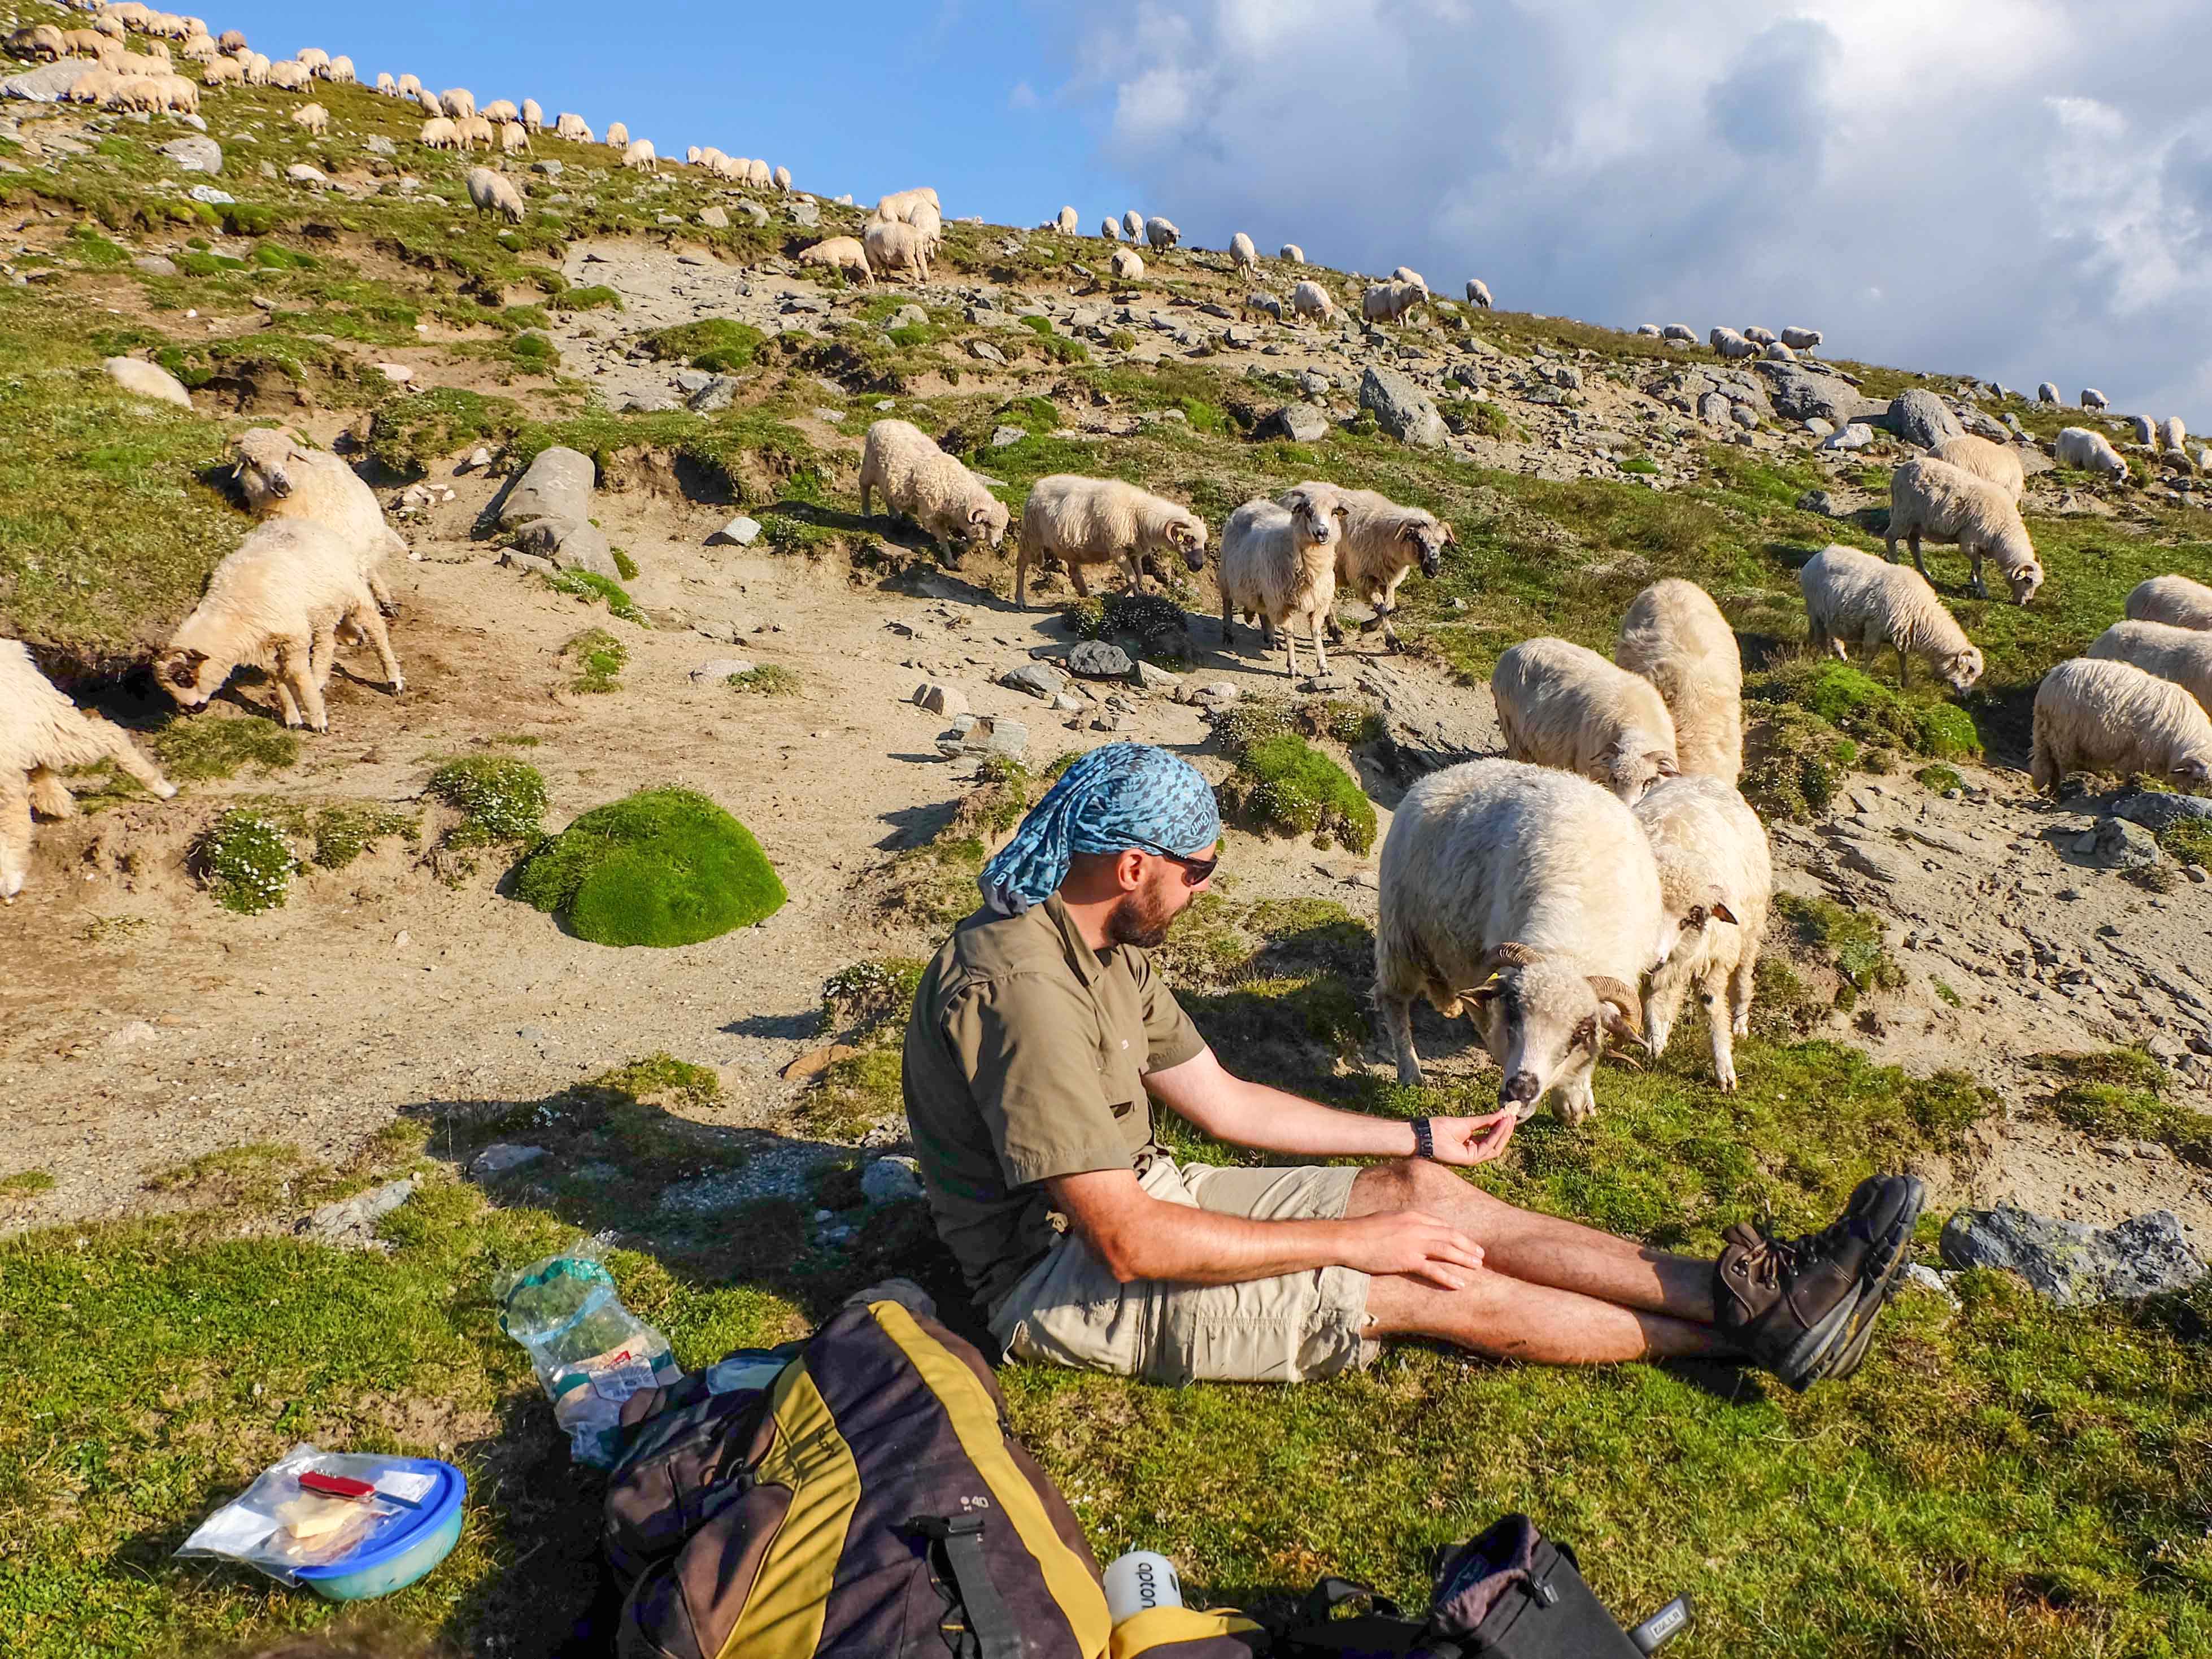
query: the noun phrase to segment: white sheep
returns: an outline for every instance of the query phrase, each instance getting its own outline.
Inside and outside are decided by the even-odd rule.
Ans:
[[[1648,679],[1660,693],[1674,723],[1677,764],[1683,774],[1716,777],[1734,787],[1742,769],[1741,654],[1735,633],[1705,589],[1683,579],[1668,578],[1642,590],[1625,614],[1613,655],[1616,665]]]
[[[1232,615],[1259,619],[1264,651],[1273,652],[1276,629],[1283,629],[1290,678],[1297,678],[1296,624],[1303,620],[1311,635],[1317,674],[1328,673],[1323,634],[1334,602],[1338,549],[1350,512],[1334,485],[1309,481],[1293,487],[1277,500],[1249,500],[1231,513],[1222,531],[1218,576],[1223,646],[1233,644]]]
[[[774,188],[774,174],[767,161],[759,158],[750,158],[748,161],[748,182],[753,188],[764,189]],[[937,205],[933,199],[928,204],[933,210]],[[914,222],[913,216],[909,215],[909,223]]]
[[[1779,343],[1796,350],[1811,351],[1823,343],[1823,333],[1820,330],[1786,325],[1780,332]]]
[[[1920,458],[1899,465],[1892,476],[1890,517],[1884,532],[1888,558],[1894,562],[1898,541],[1908,541],[1916,568],[1927,576],[1921,545],[1923,539],[1959,544],[1970,561],[1972,588],[1978,597],[1988,597],[1982,571],[1984,558],[1993,558],[2007,579],[2014,604],[2025,605],[2033,599],[2045,578],[2016,506],[2002,489],[1943,461]]]
[[[325,67],[331,61],[330,54],[319,48],[308,48],[299,51],[295,55],[295,60],[313,70]]]
[[[407,544],[388,526],[374,493],[340,456],[307,447],[284,428],[256,428],[240,434],[234,441],[234,481],[238,483],[248,510],[260,520],[286,519],[312,520],[340,534],[354,550],[362,577],[382,615],[393,616],[398,609],[380,572],[386,557],[408,556]]]
[[[1121,222],[1122,228],[1128,240],[1133,243],[1144,241],[1146,218],[1138,210],[1132,209],[1124,213]]]
[[[793,178],[788,167],[779,165],[774,168],[771,176],[774,187],[780,192],[789,192],[793,185]]]
[[[1957,467],[2000,488],[2017,504],[2025,489],[2026,472],[2020,455],[2012,447],[1967,434],[1941,440],[1930,452],[1935,459]]]
[[[1063,234],[1073,235],[1077,234],[1079,224],[1079,218],[1076,209],[1072,205],[1063,205],[1051,222],[1050,228]]]
[[[1661,337],[1668,341],[1683,343],[1694,344],[1696,340],[1694,331],[1686,325],[1672,324],[1664,326],[1661,331]]]
[[[1466,283],[1465,291],[1467,302],[1486,310],[1493,307],[1491,292],[1484,282],[1476,278],[1469,278]]]
[[[329,112],[321,104],[311,102],[292,112],[290,119],[313,135],[320,136],[327,131],[330,119]]]
[[[903,421],[887,419],[872,422],[866,433],[860,477],[860,512],[867,516],[871,489],[880,491],[888,514],[909,518],[945,550],[948,562],[957,567],[963,553],[1001,545],[1012,515],[975,475],[918,428]]]
[[[1687,994],[1694,986],[1706,1011],[1710,1048],[1717,1085],[1723,1093],[1735,1091],[1738,1079],[1733,1063],[1733,1037],[1747,1035],[1758,960],[1767,926],[1772,885],[1771,847],[1763,823],[1733,787],[1715,776],[1686,775],[1659,784],[1633,810],[1651,845],[1659,877],[1663,917],[1676,923],[1680,937],[1665,961],[1650,973],[1643,1006],[1645,1040],[1653,1056],[1662,1054]]]
[[[939,210],[933,204],[923,201],[915,204],[909,210],[906,223],[921,237],[925,257],[933,260],[938,256],[943,240],[942,219]]]
[[[516,120],[520,118],[520,110],[513,100],[502,98],[488,103],[477,112],[485,118],[495,122]]]
[[[2084,388],[2080,398],[2081,406],[2087,410],[2102,410],[2109,408],[2109,401],[2106,395],[2096,388]]]
[[[2075,658],[2047,672],[2038,688],[2034,702],[2030,775],[2036,787],[2057,793],[2063,778],[2076,771],[2159,776],[2184,789],[2201,788],[2212,782],[2212,717],[2185,688],[2126,662]]]
[[[631,142],[624,147],[621,165],[626,168],[657,173],[657,158],[654,146],[649,139],[640,138]]]
[[[910,224],[872,219],[866,225],[863,241],[865,253],[871,267],[878,276],[908,274],[922,283],[928,281],[928,241],[923,233]]]
[[[418,137],[418,142],[424,147],[434,149],[459,150],[461,147],[457,125],[452,118],[440,116],[423,121]]]
[[[1121,238],[1121,228],[1118,221],[1109,217],[1102,221],[1100,234],[1102,238],[1109,242],[1119,242]]]
[[[557,116],[555,128],[556,137],[569,141],[588,144],[595,142],[592,131],[580,115],[565,112]]]
[[[2094,472],[2116,480],[2125,479],[2129,471],[2127,463],[2102,433],[2079,427],[2067,427],[2057,434],[2054,444],[2054,458],[2058,466]]]
[[[797,257],[799,264],[837,270],[857,277],[864,286],[872,286],[873,279],[866,249],[859,239],[842,236],[824,239],[802,250]]]
[[[380,95],[392,96],[398,94],[398,84],[391,71],[380,71],[376,78],[375,89]]]
[[[1791,349],[1778,341],[1767,345],[1759,355],[1765,362],[1795,362],[1795,354]]]
[[[2158,447],[2158,430],[2148,416],[2136,415],[2125,417],[2133,442],[2155,453]]]
[[[415,96],[418,106],[433,118],[444,117],[444,106],[437,94],[427,89],[418,89]]]
[[[203,83],[210,88],[221,85],[244,85],[246,71],[242,63],[237,58],[220,57],[203,65]]]
[[[1395,278],[1368,286],[1362,292],[1362,319],[1370,324],[1379,322],[1401,323],[1430,299],[1424,286]]]
[[[1466,1013],[1502,1072],[1498,1103],[1526,1118],[1548,1097],[1571,1123],[1595,1114],[1592,1076],[1607,1038],[1643,1042],[1638,981],[1668,953],[1658,872],[1648,839],[1630,809],[1601,788],[1565,772],[1488,759],[1452,767],[1418,781],[1399,803],[1380,856],[1375,1000],[1404,1085],[1424,1082],[1412,1035],[1411,1003],[1423,996],[1446,1018]]]
[[[1305,264],[1305,255],[1301,246],[1292,243],[1285,243],[1279,251],[1279,258],[1286,264]]]
[[[33,810],[49,818],[65,818],[74,814],[75,803],[59,773],[108,760],[162,799],[174,796],[176,789],[121,730],[98,716],[85,714],[46,679],[20,641],[0,639],[0,901],[13,902],[27,877]]]
[[[344,624],[365,635],[376,650],[392,693],[403,691],[404,684],[381,616],[360,570],[355,548],[340,532],[312,520],[276,520],[259,525],[216,567],[202,602],[181,625],[155,662],[155,679],[185,708],[199,708],[222,687],[235,667],[246,662],[273,669],[284,724],[326,732],[328,722],[321,691],[334,663],[337,630]]]
[[[1335,301],[1324,287],[1312,281],[1302,280],[1294,286],[1291,298],[1291,307],[1294,318],[1311,318],[1317,321],[1327,321],[1335,314]]]
[[[1725,359],[1743,359],[1756,356],[1760,348],[1734,329],[1717,326],[1709,332],[1708,342],[1710,348]]]
[[[1182,234],[1177,227],[1163,216],[1154,216],[1146,220],[1144,228],[1145,241],[1156,252],[1162,252],[1177,246]]]
[[[2159,426],[2160,443],[2166,453],[2179,455],[2185,453],[2188,434],[2185,421],[2179,416],[2166,417]]]
[[[2056,405],[2061,402],[2059,389],[2055,383],[2046,381],[2039,384],[2036,397],[2038,403]]]
[[[460,147],[465,149],[473,149],[480,147],[488,150],[495,147],[498,138],[491,123],[481,116],[471,115],[455,119],[454,125]]]
[[[219,37],[218,43],[220,49],[228,54],[246,50],[248,43],[247,40],[241,31],[235,29],[228,29]]]
[[[1116,247],[1112,253],[1109,263],[1110,274],[1116,281],[1131,282],[1141,280],[1146,275],[1146,264],[1143,258],[1132,248]]]
[[[1984,659],[1922,574],[1849,548],[1832,544],[1801,568],[1798,580],[1807,605],[1810,649],[1847,661],[1847,644],[1858,643],[1870,654],[1885,643],[1898,650],[1900,689],[1908,683],[1910,656],[1920,653],[1954,691],[1963,694],[1981,677]]]
[[[1126,571],[1131,592],[1143,592],[1143,562],[1146,556],[1180,557],[1193,574],[1205,568],[1208,532],[1204,520],[1190,509],[1119,479],[1058,474],[1038,479],[1031,488],[1023,507],[1017,564],[1017,607],[1026,606],[1026,573],[1031,561],[1057,556],[1066,565],[1079,596],[1088,597],[1085,566],[1119,562]]]
[[[1762,348],[1778,342],[1779,337],[1776,332],[1762,326],[1750,325],[1740,331],[1741,337]]]
[[[1491,686],[1507,754],[1514,759],[1571,771],[1611,789],[1624,804],[1632,805],[1661,779],[1680,774],[1677,740],[1670,712],[1656,687],[1642,676],[1618,667],[1595,651],[1561,639],[1540,638],[1521,642],[1503,653],[1493,671]]]
[[[520,120],[526,131],[533,135],[542,131],[544,126],[544,112],[542,107],[535,99],[525,98],[520,106]]]
[[[12,55],[32,61],[55,62],[64,58],[69,49],[60,29],[52,25],[42,23],[19,27],[9,37],[8,48]]]
[[[1240,273],[1249,273],[1256,270],[1258,260],[1256,246],[1250,236],[1240,230],[1233,234],[1229,246],[1233,268]]]
[[[528,213],[522,193],[514,180],[506,174],[487,167],[471,167],[465,179],[469,197],[479,215],[496,211],[511,223],[521,224]]]
[[[532,149],[528,131],[520,121],[508,121],[498,125],[498,134],[500,147],[503,154],[511,155],[526,154]]]
[[[356,79],[355,65],[349,56],[340,55],[332,58],[318,70],[319,78],[323,78],[335,84],[354,84]]]
[[[1457,545],[1452,526],[1424,507],[1403,506],[1373,490],[1341,489],[1337,492],[1346,510],[1345,529],[1339,544],[1335,574],[1337,587],[1370,604],[1374,616],[1367,627],[1381,626],[1386,647],[1395,651],[1400,644],[1389,618],[1395,613],[1395,592],[1417,562],[1425,578],[1434,580],[1440,574],[1444,547]],[[1342,635],[1332,608],[1327,624],[1331,641],[1340,642]]]
[[[270,64],[267,74],[266,84],[279,90],[302,91],[313,83],[312,72],[304,65],[289,60]]]
[[[2193,629],[2212,630],[2212,588],[2176,574],[2145,580],[2129,592],[2124,612],[2130,620],[2156,622]]]
[[[2209,713],[2212,713],[2212,633],[2151,621],[2126,620],[2114,624],[2093,642],[2085,654],[2091,659],[2126,662],[2186,690]]]
[[[474,94],[467,88],[449,88],[439,94],[439,102],[445,113],[457,120],[477,114]]]
[[[924,186],[890,192],[880,198],[870,216],[872,219],[891,222],[908,222],[911,210],[918,204],[925,203],[941,212],[941,202],[935,188]]]

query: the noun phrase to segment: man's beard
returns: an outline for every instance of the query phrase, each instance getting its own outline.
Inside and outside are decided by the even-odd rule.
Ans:
[[[1108,915],[1104,929],[1111,944],[1149,950],[1157,948],[1164,943],[1177,913],[1163,904],[1157,908],[1146,902],[1144,894],[1132,893],[1123,897]]]

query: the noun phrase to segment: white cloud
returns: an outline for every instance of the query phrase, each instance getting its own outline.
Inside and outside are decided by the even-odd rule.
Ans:
[[[1041,24],[1071,67],[1067,95],[1097,112],[1103,159],[1206,246],[1245,228],[1264,245],[1296,239],[1316,258],[1371,271],[1408,262],[1448,286],[1481,274],[1504,303],[1630,326],[1642,320],[1817,325],[1836,351],[1917,368],[2101,386],[2126,405],[2212,420],[2212,120],[2202,113],[2200,65],[2212,48],[2212,9],[2190,0],[2149,0],[2112,11],[2041,0],[1805,0],[1790,13],[1751,0],[1065,0]]]
[[[1008,108],[1019,112],[1031,112],[1040,107],[1042,100],[1026,79],[1016,82],[1007,96]]]

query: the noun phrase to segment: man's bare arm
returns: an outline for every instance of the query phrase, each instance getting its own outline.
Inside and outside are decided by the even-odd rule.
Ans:
[[[1209,1047],[1181,1065],[1146,1074],[1143,1081],[1152,1095],[1206,1134],[1231,1145],[1306,1157],[1410,1157],[1417,1151],[1413,1129],[1406,1121],[1344,1111],[1234,1076],[1223,1067]],[[1516,1120],[1512,1112],[1471,1117],[1432,1119],[1437,1162],[1464,1166],[1486,1162],[1503,1151]]]

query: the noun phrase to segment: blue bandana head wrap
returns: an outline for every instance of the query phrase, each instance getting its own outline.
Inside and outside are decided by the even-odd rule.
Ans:
[[[978,882],[988,904],[1003,915],[1018,915],[1059,890],[1077,854],[1111,854],[1137,848],[1194,855],[1219,840],[1221,825],[1212,790],[1194,767],[1164,749],[1134,743],[1115,743],[1092,750],[1073,763],[1024,819],[1012,838],[984,867]]]

